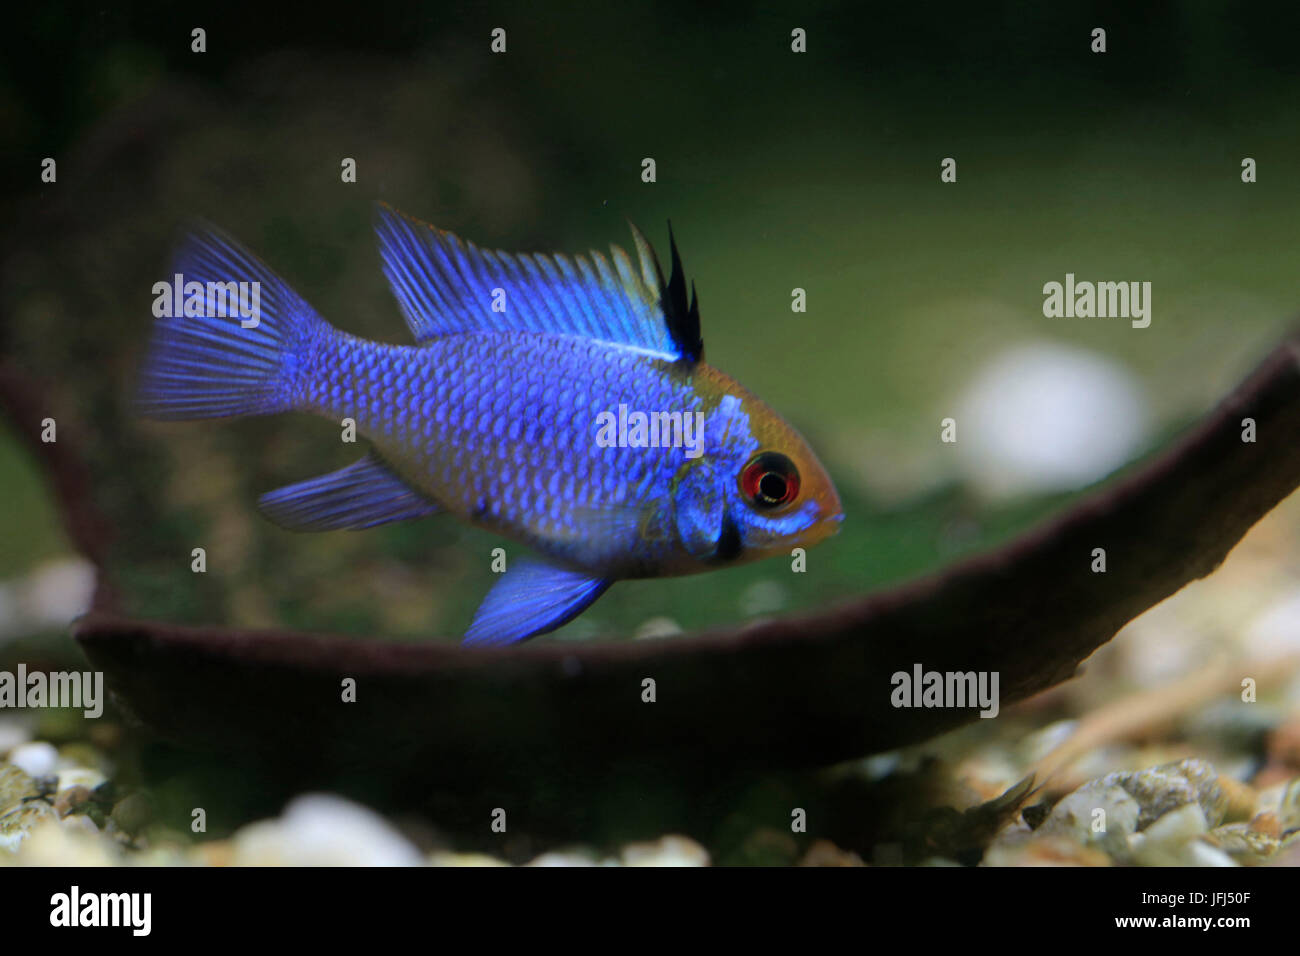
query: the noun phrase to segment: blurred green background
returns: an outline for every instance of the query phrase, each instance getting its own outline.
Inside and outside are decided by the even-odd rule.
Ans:
[[[806,575],[778,560],[694,578],[621,584],[551,640],[706,627],[828,602],[924,571],[1018,531],[1106,472],[992,495],[979,482],[980,433],[964,431],[956,447],[938,441],[941,418],[964,420],[972,385],[998,356],[1023,343],[1068,347],[1116,375],[1139,399],[1107,404],[1088,381],[1053,398],[1095,438],[1129,428],[1124,460],[1155,447],[1205,410],[1282,336],[1300,299],[1295,234],[1300,217],[1299,8],[1212,3],[1027,5],[1014,3],[886,9],[817,2],[781,9],[634,1],[617,4],[368,4],[345,17],[223,6],[205,13],[149,3],[102,10],[55,2],[13,13],[0,75],[4,232],[0,281],[2,359],[39,387],[42,407],[93,476],[92,500],[112,529],[105,570],[120,610],[177,621],[321,629],[364,636],[455,637],[491,584],[490,551],[500,540],[441,519],[350,534],[290,535],[257,517],[256,495],[355,460],[331,423],[299,416],[160,426],[131,419],[127,403],[171,243],[187,219],[202,215],[240,237],[338,327],[397,343],[407,334],[380,272],[369,223],[376,198],[490,247],[571,252],[626,242],[629,217],[663,247],[669,216],[699,293],[709,360],[759,393],[807,436],[833,474],[847,506],[843,533],[810,553]],[[17,580],[73,550],[59,523],[47,478],[12,424],[0,431],[0,578]],[[1124,319],[1045,319],[1042,286],[1070,272],[1082,279],[1151,281],[1152,326],[1133,330]],[[207,574],[190,572],[191,548],[207,548]],[[1089,52],[1091,29],[1107,28],[1107,53]],[[39,181],[43,157],[58,159],[57,183]],[[207,53],[190,52],[190,29],[207,29]],[[507,53],[489,52],[492,28],[507,29]],[[942,158],[957,159],[958,182],[940,183]],[[356,158],[358,183],[340,182],[342,158]],[[1258,161],[1258,183],[1241,183],[1241,159]],[[793,28],[807,30],[807,54],[790,52]],[[807,290],[807,313],[790,311],[793,288]],[[657,182],[641,182],[642,158],[656,159]]]

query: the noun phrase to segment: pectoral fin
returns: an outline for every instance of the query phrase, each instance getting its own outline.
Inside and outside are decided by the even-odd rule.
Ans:
[[[302,531],[356,530],[390,522],[419,518],[439,512],[439,506],[414,490],[375,455],[371,455],[342,469],[269,492],[259,499],[259,508],[268,519],[289,530]]]
[[[711,464],[702,459],[685,470],[680,479],[674,497],[676,527],[679,540],[687,552],[698,559],[723,562],[732,560],[739,556],[743,547],[739,528],[727,507],[726,495],[717,473]]]
[[[538,562],[522,561],[513,565],[494,586],[481,604],[465,637],[465,644],[486,645],[502,645],[516,642],[556,629],[576,616],[593,603],[611,584],[612,580],[596,578],[584,573]]]

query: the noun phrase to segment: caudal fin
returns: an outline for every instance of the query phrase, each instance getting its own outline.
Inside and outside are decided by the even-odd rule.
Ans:
[[[157,317],[142,370],[137,399],[137,411],[151,419],[174,420],[228,417],[286,411],[295,407],[313,346],[330,327],[282,280],[228,234],[203,223],[185,237],[176,250],[169,280],[155,287],[154,313]]]

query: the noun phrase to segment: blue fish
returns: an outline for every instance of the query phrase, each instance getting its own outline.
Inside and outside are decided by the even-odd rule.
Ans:
[[[267,493],[258,502],[265,517],[298,532],[358,529],[446,513],[526,546],[542,557],[516,559],[485,598],[466,634],[467,644],[507,644],[553,630],[581,613],[616,580],[697,573],[813,545],[838,529],[843,514],[833,483],[809,446],[790,425],[740,384],[704,362],[695,286],[689,298],[675,240],[668,280],[647,240],[632,226],[637,263],[620,247],[582,257],[490,251],[380,204],[375,217],[383,269],[416,343],[405,347],[364,340],[335,329],[255,256],[214,226],[196,227],[178,247],[173,270],[189,291],[185,308],[160,309],[142,369],[138,400],[143,415],[164,420],[223,418],[296,411],[352,421],[371,449],[349,467]]]

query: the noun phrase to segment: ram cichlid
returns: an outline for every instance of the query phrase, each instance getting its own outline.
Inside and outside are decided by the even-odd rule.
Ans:
[[[165,421],[304,411],[338,421],[349,417],[372,446],[367,456],[346,468],[271,492],[259,501],[264,515],[285,528],[306,531],[358,529],[445,512],[537,550],[543,560],[515,560],[481,605],[466,635],[467,643],[504,644],[553,630],[583,611],[617,579],[692,574],[813,544],[837,530],[843,515],[833,483],[805,441],[765,403],[704,361],[697,300],[688,291],[674,241],[668,280],[647,240],[633,227],[637,264],[618,246],[607,256],[525,255],[488,251],[380,204],[375,221],[384,271],[417,344],[402,347],[363,340],[333,328],[257,258],[215,227],[199,226],[179,245],[174,264],[180,307],[159,309],[137,397],[143,414]]]

